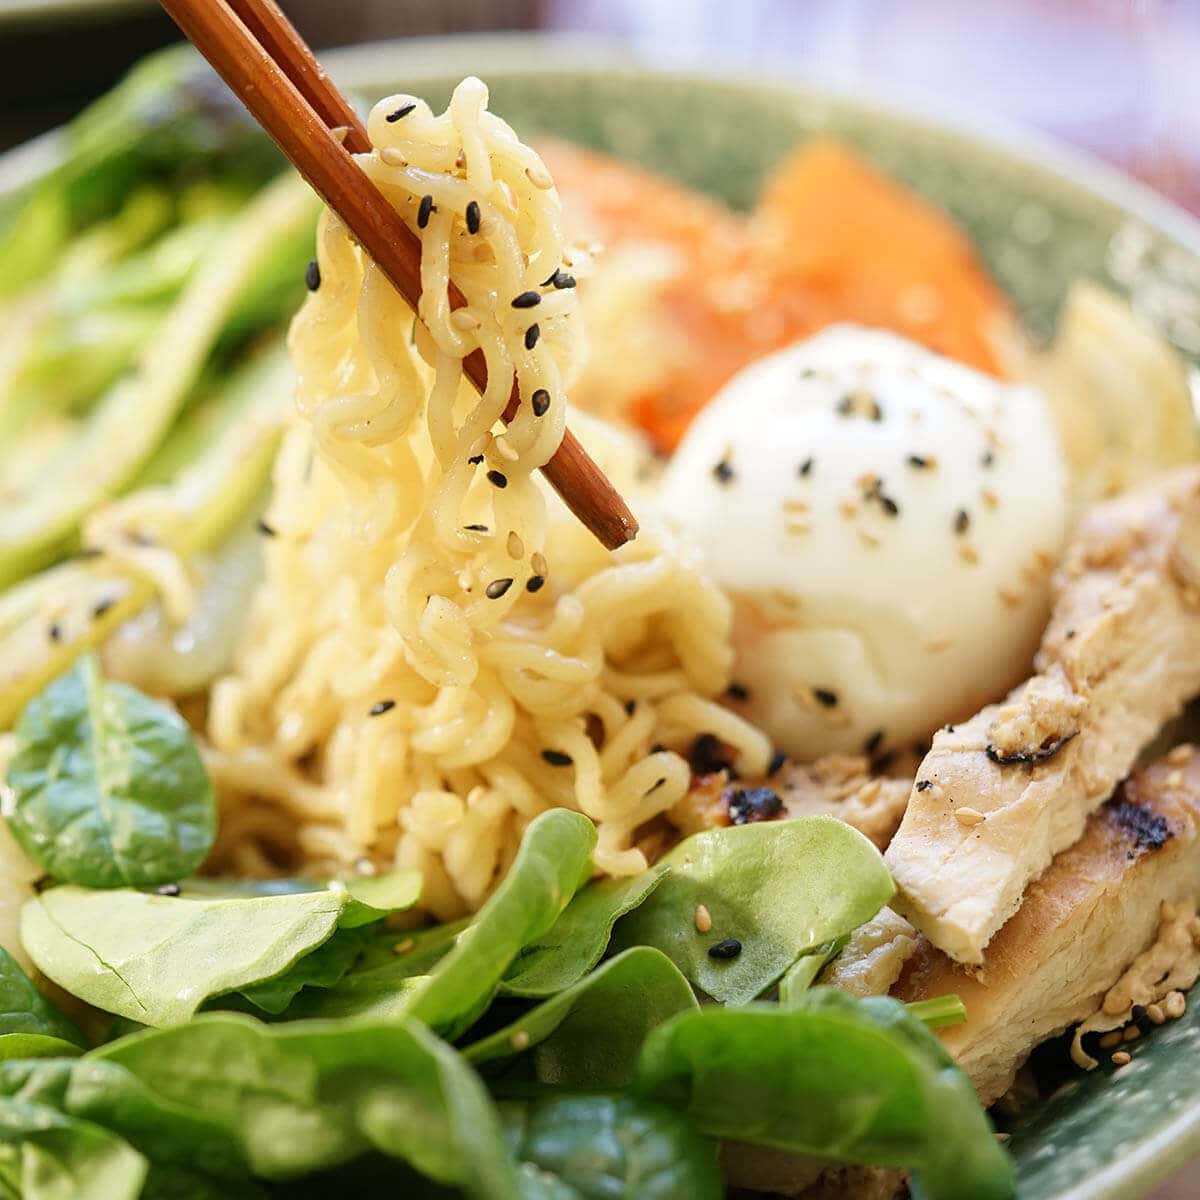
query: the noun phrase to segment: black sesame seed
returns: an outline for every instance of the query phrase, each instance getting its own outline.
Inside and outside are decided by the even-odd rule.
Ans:
[[[964,509],[960,509],[956,514],[954,520],[954,529],[955,533],[960,535],[965,533],[968,529],[970,524],[970,514]]]
[[[467,531],[478,532],[487,532],[489,527],[485,524],[480,524],[476,523],[474,524],[463,525],[463,529]]]
[[[735,682],[729,685],[726,693],[731,699],[739,701],[745,701],[749,699],[749,690],[742,684]]]
[[[431,214],[436,210],[433,201],[433,195],[427,194],[421,198],[418,209],[417,222],[418,228],[425,229],[429,222]]]
[[[486,586],[485,593],[488,599],[497,599],[505,595],[512,585],[514,581],[511,577],[495,579]]]
[[[1076,630],[1072,629],[1068,629],[1065,634],[1065,639],[1069,640],[1073,639],[1076,635]]]
[[[541,417],[547,412],[550,405],[551,398],[547,389],[539,388],[532,393],[531,404],[533,412],[536,417]]]
[[[116,603],[116,598],[108,597],[99,601],[92,610],[93,619],[100,619],[114,607]]]
[[[47,632],[50,641],[57,643],[61,641],[62,637],[62,628],[60,624],[56,622],[50,625]]]
[[[882,743],[884,736],[884,731],[880,729],[871,734],[866,740],[863,747],[863,753],[869,757],[873,757],[879,749]]]
[[[1131,1006],[1131,1018],[1132,1022],[1139,1024],[1146,1019],[1147,1011],[1146,1006],[1139,1004],[1135,1004]]]
[[[535,323],[526,330],[524,337],[524,345],[527,350],[532,350],[536,345],[540,335],[540,329],[539,325]]]
[[[496,487],[502,489],[507,487],[508,479],[503,473],[498,470],[493,469],[488,471],[486,477]]]
[[[369,716],[373,717],[385,714],[396,706],[396,701],[392,699],[385,699],[378,701],[372,705],[368,712]]]
[[[468,464],[475,465],[481,464],[484,460],[484,454],[478,454],[468,457]]]
[[[263,536],[273,538],[277,536],[277,530],[261,517],[256,520],[255,525],[257,531]]]
[[[931,780],[918,780],[915,785],[918,792],[923,792],[929,790],[933,785]]]
[[[321,282],[321,275],[319,265],[316,259],[309,261],[305,274],[305,281],[307,289],[311,292],[315,292],[319,289]]]
[[[829,708],[837,706],[838,702],[838,697],[837,693],[831,690],[823,688],[813,688],[813,694],[816,700],[823,706]]]
[[[723,798],[731,824],[740,825],[771,820],[781,812],[784,804],[778,794],[771,788],[736,788],[727,790]]]
[[[636,701],[631,699],[631,700],[626,701],[624,707],[626,714],[632,716],[636,708]]]
[[[955,726],[952,724],[948,724],[944,726],[944,731],[952,735],[955,731]]]
[[[800,464],[798,470],[799,477],[808,477],[812,470],[814,463],[814,459],[810,456]]]
[[[735,473],[733,467],[726,459],[722,459],[712,468],[712,474],[717,481],[722,484],[727,484],[733,480]]]
[[[767,776],[773,776],[783,767],[787,760],[787,755],[781,750],[776,750],[773,755],[768,765],[767,772]]]
[[[516,309],[524,309],[531,308],[539,304],[541,299],[540,293],[534,290],[527,290],[515,297],[511,302],[511,306]]]
[[[157,895],[169,897],[178,897],[181,893],[181,887],[179,883],[175,882],[171,882],[159,886],[154,889]]]
[[[649,795],[660,788],[665,785],[667,781],[665,777],[659,777],[656,781],[647,791],[645,794]]]
[[[530,577],[526,584],[526,590],[531,593],[535,593],[543,587],[545,582],[544,576],[540,575],[535,575]]]
[[[541,753],[542,759],[550,765],[557,767],[568,767],[573,765],[573,758],[569,755],[563,752],[552,749],[544,749]]]
[[[474,235],[479,232],[481,225],[481,211],[477,201],[472,201],[467,204],[465,212],[466,225],[469,233]]]
[[[560,270],[555,272],[549,281],[555,289],[560,290],[575,288],[577,282],[575,277]]]
[[[730,960],[736,958],[742,950],[742,945],[739,940],[730,938],[721,941],[708,948],[709,957],[719,960]]]
[[[994,463],[994,456],[993,451],[989,449],[982,454],[980,461],[981,466],[985,468],[990,468]]]
[[[712,733],[702,733],[693,742],[688,755],[689,763],[694,774],[698,776],[713,774],[731,768],[733,754],[732,749],[722,742]]]
[[[880,492],[878,496],[879,501],[885,513],[892,517],[898,516],[900,511],[898,503],[890,497]]]
[[[416,103],[409,103],[398,108],[392,112],[386,115],[385,120],[389,123],[395,123],[413,111],[416,107]]]
[[[922,470],[929,468],[929,460],[925,457],[920,455],[912,454],[907,457],[907,463],[915,469]]]
[[[845,395],[840,400],[837,405],[835,410],[838,415],[845,417],[849,416],[853,413],[854,405],[851,395]]]

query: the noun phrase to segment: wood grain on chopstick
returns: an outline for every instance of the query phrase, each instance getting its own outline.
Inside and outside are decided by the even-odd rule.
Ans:
[[[272,0],[160,0],[161,4],[304,177],[333,210],[415,311],[421,296],[420,241],[355,162],[350,150],[370,148],[362,123],[320,67],[305,44]],[[610,482],[568,430],[554,456],[541,470],[570,509],[608,549],[615,549],[635,537],[638,523]],[[487,383],[485,356],[477,350],[463,360],[464,373],[481,392]],[[521,402],[515,379],[503,419],[511,420]],[[450,286],[451,307],[465,303],[457,289]]]

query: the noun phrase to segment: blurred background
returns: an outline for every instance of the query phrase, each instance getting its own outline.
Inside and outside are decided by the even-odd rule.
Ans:
[[[917,94],[938,111],[956,116],[975,108],[1033,125],[1135,172],[1197,213],[1200,208],[1200,0],[736,0],[335,0],[284,0],[282,5],[314,46],[329,47],[376,39],[467,32],[540,29],[586,33],[620,40],[645,57],[679,67],[715,57],[733,69],[772,69],[847,89]],[[0,0],[0,149],[71,117],[146,51],[178,37],[153,0]]]

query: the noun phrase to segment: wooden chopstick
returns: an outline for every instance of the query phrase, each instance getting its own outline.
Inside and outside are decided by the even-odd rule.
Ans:
[[[364,126],[273,0],[159,0],[163,7],[303,176],[333,210],[415,311],[420,297],[420,241],[354,161],[350,152],[371,149]],[[568,430],[554,456],[541,470],[568,507],[608,549],[616,549],[636,536],[638,523],[612,484]],[[486,363],[480,350],[464,358],[464,372],[481,392],[487,383]],[[503,418],[510,422],[521,402],[516,380]],[[452,285],[449,300],[454,308],[465,302]]]

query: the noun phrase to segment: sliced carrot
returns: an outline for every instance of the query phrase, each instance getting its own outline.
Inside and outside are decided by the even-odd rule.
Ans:
[[[988,338],[989,327],[1010,309],[982,268],[968,239],[945,215],[879,173],[841,144],[819,139],[789,157],[769,179],[757,210],[749,219],[652,172],[561,142],[540,146],[562,194],[571,235],[611,246],[651,244],[677,252],[680,269],[662,291],[663,312],[674,337],[669,360],[652,390],[628,399],[628,413],[665,451],[675,447],[695,415],[728,378],[748,362],[834,322],[848,320],[893,329],[960,360],[999,374]]]

